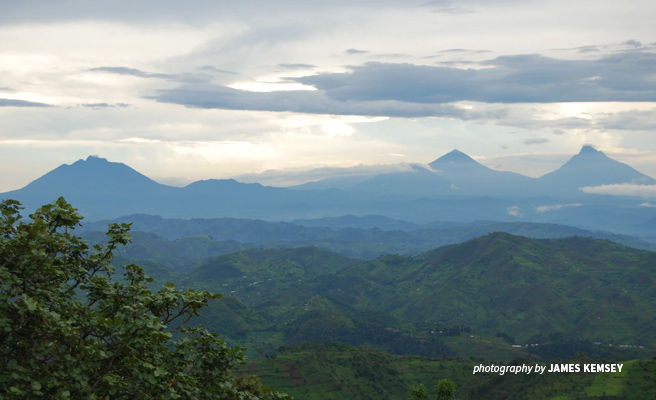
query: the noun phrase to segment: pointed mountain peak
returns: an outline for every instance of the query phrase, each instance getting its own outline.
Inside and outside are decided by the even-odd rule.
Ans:
[[[85,161],[88,162],[108,162],[108,160],[99,156],[95,155],[89,155]]]
[[[627,183],[644,184],[654,184],[655,180],[650,177],[645,175],[625,164],[608,157],[605,153],[597,150],[590,145],[584,145],[579,153],[572,157],[558,169],[539,178],[542,182],[551,182],[558,185],[560,189],[564,188],[578,192],[580,187]]]
[[[474,161],[473,159],[463,152],[460,151],[456,149],[455,149],[441,157],[437,160],[435,161],[454,162],[467,162]]]
[[[440,170],[446,168],[451,168],[457,165],[459,166],[480,167],[487,169],[486,167],[476,161],[466,154],[456,149],[446,154],[434,161],[428,165],[435,170]]]
[[[479,164],[466,154],[456,149],[455,149],[450,152],[437,159],[428,165],[438,164],[453,163],[474,163]]]
[[[578,155],[605,155],[603,152],[596,150],[593,146],[589,145],[584,145],[581,149]]]
[[[584,145],[581,149],[579,153],[571,157],[569,161],[564,165],[571,165],[578,166],[582,164],[595,163],[614,163],[621,164],[614,160],[609,157],[603,152],[596,149],[590,145]]]
[[[97,166],[113,164],[121,164],[117,163],[111,162],[104,158],[100,157],[96,155],[90,155],[85,159],[80,159],[69,165],[72,166],[78,167]],[[62,166],[70,166],[65,164]]]
[[[107,161],[107,159],[92,155],[85,159],[81,159],[71,164],[63,164],[25,186],[31,190],[56,190],[61,191],[63,187],[70,193],[76,191],[92,191],[104,193],[108,192],[141,190],[150,187],[165,187],[161,185],[123,163]]]

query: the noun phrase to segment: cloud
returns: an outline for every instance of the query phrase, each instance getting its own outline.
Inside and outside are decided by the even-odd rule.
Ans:
[[[316,91],[289,90],[285,93],[274,92],[254,93],[211,84],[206,80],[185,79],[183,75],[152,73],[125,67],[102,67],[91,69],[96,71],[147,78],[160,78],[188,83],[176,88],[161,90],[151,97],[160,102],[183,104],[187,107],[264,111],[282,111],[325,114],[403,117],[448,117],[466,120],[479,119],[502,119],[507,116],[508,110],[479,107],[467,110],[451,103],[464,102],[495,103],[527,103],[629,101],[656,101],[656,82],[652,78],[652,71],[656,69],[656,54],[644,53],[631,53],[604,57],[597,60],[562,60],[533,55],[506,56],[483,62],[483,69],[426,66],[406,63],[386,63],[374,62],[348,67],[346,72],[317,74],[308,76],[283,78],[283,82],[296,83],[316,88]],[[594,126],[591,119],[575,117],[536,121],[515,116],[502,124],[525,127],[550,128],[558,132],[564,129],[585,129]],[[313,67],[309,64],[281,64],[280,66],[290,69]],[[545,138],[525,140],[526,145],[545,143]]]
[[[531,138],[523,140],[523,143],[526,145],[543,144],[549,142],[549,139],[547,138]]]
[[[364,54],[369,53],[369,51],[363,50],[355,49],[351,48],[353,49],[348,49],[343,52],[347,55],[351,55]]]
[[[297,63],[295,64],[279,64],[276,66],[280,69],[287,70],[297,70],[312,69],[317,67],[315,65],[307,64]]]
[[[544,213],[548,211],[559,210],[564,208],[575,207],[579,207],[583,204],[560,204],[556,205],[548,205],[538,206],[534,207],[536,213]]]
[[[463,119],[479,119],[488,117],[488,113],[465,109],[449,104],[418,104],[392,100],[370,101],[341,101],[328,97],[323,91],[292,90],[288,91],[256,92],[235,89],[219,85],[206,84],[201,86],[192,85],[171,89],[160,90],[156,95],[148,97],[160,102],[178,104],[195,108],[262,111],[293,112],[316,114],[406,117],[449,117]],[[493,110],[494,117],[498,117],[499,110]]]
[[[646,202],[642,203],[638,206],[652,208],[656,208],[656,204],[654,204],[649,202]]]
[[[486,53],[491,52],[488,50],[479,50],[469,49],[455,48],[453,49],[449,49],[440,51],[439,53],[442,54],[463,55],[472,55]]]
[[[623,43],[623,45],[628,46],[634,48],[640,48],[643,46],[641,42],[637,40],[632,39]]]
[[[205,66],[198,67],[197,70],[215,72],[232,75],[240,75],[236,72],[230,71],[217,68],[209,65],[205,65]]]
[[[656,197],[656,185],[641,185],[626,183],[624,184],[613,184],[597,186],[582,187],[580,190],[586,193],[609,195],[642,197],[647,198],[652,198]]]
[[[601,46],[593,45],[588,45],[586,46],[581,46],[573,49],[573,50],[577,50],[580,53],[599,52],[601,50],[600,47]]]
[[[176,79],[180,76],[176,75],[159,73],[152,73],[143,71],[138,69],[125,67],[97,67],[89,69],[89,71],[96,72],[103,72],[121,75],[134,76],[136,77],[147,78],[174,79]]]
[[[12,99],[6,99],[0,98],[0,107],[52,107],[52,105],[47,104],[43,103]]]
[[[142,78],[150,78],[161,79],[180,82],[181,83],[206,83],[212,81],[213,77],[207,74],[199,73],[168,74],[166,73],[152,73],[133,68],[123,67],[98,67],[87,70],[93,72],[101,72],[127,76],[132,76]]]
[[[588,45],[571,48],[559,49],[560,50],[573,50],[581,54],[603,52],[627,52],[643,50],[654,49],[654,43],[646,45],[638,40],[631,39],[623,42],[619,42],[604,44],[592,45]]]
[[[522,217],[523,215],[523,214],[520,210],[519,206],[514,205],[516,206],[511,206],[507,208],[507,214],[517,217]]]
[[[606,129],[625,130],[648,131],[652,131],[656,130],[656,109],[652,109],[650,110],[634,110],[615,113],[601,118],[597,124]]]
[[[130,105],[125,103],[117,103],[113,104],[105,103],[82,103],[84,104],[80,104],[77,106],[95,109],[110,108],[125,108],[130,107]]]
[[[473,101],[489,103],[542,103],[565,102],[632,101],[656,101],[656,83],[652,78],[652,71],[656,69],[656,53],[638,52],[634,53],[608,55],[597,60],[563,60],[534,55],[503,56],[481,63],[482,69],[465,69],[441,66],[436,67],[403,63],[371,63],[350,67],[350,71],[343,73],[330,73],[294,78],[293,80],[325,91],[328,97],[341,101],[382,100],[392,100],[417,103],[443,103],[463,101]]]

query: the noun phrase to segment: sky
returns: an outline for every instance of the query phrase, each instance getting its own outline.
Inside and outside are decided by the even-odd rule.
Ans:
[[[141,0],[101,2],[88,0],[0,0],[0,192],[17,189],[60,165],[95,155],[126,164],[159,182],[179,186],[201,179],[228,178],[274,185],[289,185],[334,174],[402,168],[410,163],[426,164],[456,148],[489,167],[537,177],[554,170],[588,144],[652,177],[656,175],[656,3],[651,0],[605,1],[524,0],[280,1]]]

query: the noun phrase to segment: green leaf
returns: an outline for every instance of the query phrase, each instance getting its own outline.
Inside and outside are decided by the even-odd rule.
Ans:
[[[138,265],[127,265],[123,278],[115,279],[110,263],[115,248],[130,241],[130,224],[109,224],[107,245],[89,246],[73,233],[83,217],[62,196],[55,201],[38,209],[27,222],[21,221],[19,202],[9,200],[0,202],[0,312],[0,328],[3,333],[0,343],[0,364],[6,372],[1,374],[2,388],[14,397],[63,399],[110,398],[132,398],[150,384],[165,392],[155,398],[194,398],[195,394],[202,392],[206,398],[259,398],[257,386],[239,386],[230,370],[244,359],[240,349],[231,350],[218,335],[194,326],[175,332],[181,336],[173,341],[171,331],[178,326],[167,327],[170,316],[177,316],[177,322],[186,321],[206,307],[209,299],[220,298],[218,294],[188,290],[184,294],[169,283],[159,292],[152,292],[147,284],[153,280]]]

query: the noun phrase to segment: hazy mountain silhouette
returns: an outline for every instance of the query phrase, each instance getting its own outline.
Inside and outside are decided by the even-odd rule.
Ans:
[[[413,165],[410,171],[380,174],[354,186],[353,189],[358,191],[376,194],[407,196],[443,195],[448,194],[451,190],[451,186],[449,182],[425,168],[419,165]]]
[[[69,165],[63,165],[37,179],[21,189],[1,194],[0,198],[12,198],[23,202],[28,213],[62,195],[90,220],[116,217],[138,213],[181,218],[208,218],[223,217],[277,220],[313,219],[346,215],[379,215],[419,223],[435,220],[465,222],[477,220],[557,222],[590,228],[607,229],[625,224],[638,224],[656,216],[656,209],[638,206],[635,199],[587,194],[580,191],[578,187],[627,182],[651,184],[656,181],[626,165],[613,160],[586,145],[582,150],[558,170],[537,179],[510,172],[497,171],[480,164],[456,149],[425,166],[412,164],[410,170],[375,175],[342,189],[298,190],[243,183],[230,179],[197,181],[182,188],[159,184],[124,164],[92,156]]]
[[[428,164],[436,174],[449,181],[452,188],[460,194],[475,195],[530,195],[534,193],[535,179],[511,172],[494,170],[479,163],[464,153],[456,149]]]
[[[602,152],[595,149],[591,146],[587,145],[582,147],[581,151],[558,169],[538,178],[541,186],[557,192],[578,192],[581,187],[626,183],[643,184],[656,184],[656,180],[639,172],[630,166],[612,159],[607,156]]]
[[[160,184],[122,163],[112,162],[96,156],[90,156],[85,160],[79,160],[70,165],[64,164],[33,181],[21,190],[25,192],[49,192],[56,193],[65,187],[69,193],[85,193],[91,191],[102,193],[112,193],[117,191],[136,190],[160,190],[175,189],[172,187]]]
[[[333,188],[350,191],[361,191],[370,193],[427,196],[455,195],[460,196],[541,196],[564,195],[578,197],[587,196],[579,188],[583,187],[617,183],[656,184],[655,180],[637,171],[631,167],[607,157],[604,153],[586,145],[565,164],[558,169],[537,179],[512,172],[495,170],[481,164],[459,150],[454,150],[438,158],[425,167],[421,165],[411,165],[411,170],[366,176],[338,177],[325,179],[297,186],[304,189],[314,188],[318,189]]]
[[[178,188],[160,184],[122,163],[110,162],[103,158],[90,156],[85,160],[79,160],[70,165],[64,164],[40,177],[21,189],[4,193],[0,197],[4,199],[16,199],[22,202],[26,209],[31,212],[38,207],[62,196],[70,203],[84,211],[84,216],[114,216],[126,210],[136,210],[133,212],[146,212],[155,208],[166,199],[174,195]]]
[[[46,204],[61,196],[78,209],[89,221],[138,213],[184,218],[213,217],[256,218],[275,220],[302,218],[311,218],[344,214],[347,208],[357,213],[364,213],[368,203],[358,195],[351,195],[332,190],[322,191],[299,191],[238,182],[232,179],[213,179],[194,182],[182,188],[159,184],[124,164],[107,161],[103,158],[91,156],[84,160],[79,160],[70,165],[63,165],[37,179],[21,189],[0,194],[0,199],[15,199],[21,201],[29,214],[41,205]]]
[[[434,170],[451,172],[457,169],[466,169],[480,171],[491,169],[477,162],[466,154],[456,149],[455,149],[450,152],[440,157],[429,164]]]
[[[293,187],[300,189],[317,189],[334,188],[343,190],[364,192],[389,195],[435,196],[452,195],[460,196],[517,195],[531,194],[536,180],[517,173],[493,170],[477,162],[464,153],[457,150],[453,150],[427,165],[411,164],[409,170],[376,174],[328,178]]]

